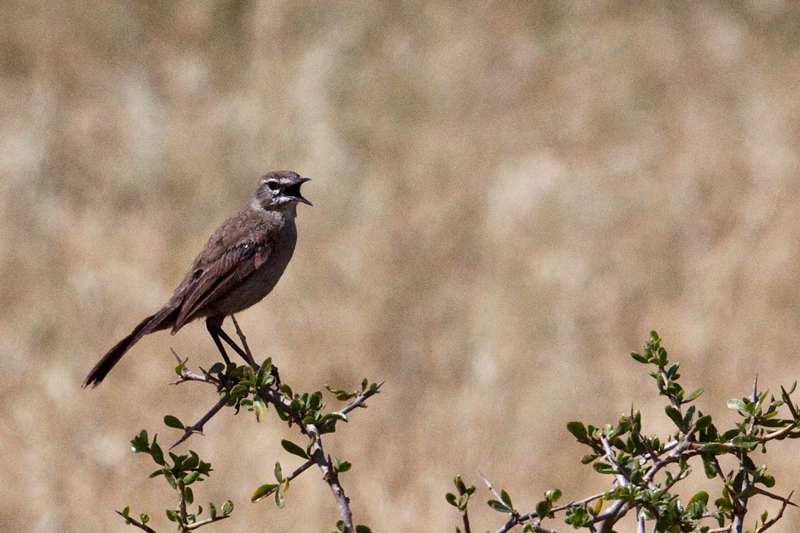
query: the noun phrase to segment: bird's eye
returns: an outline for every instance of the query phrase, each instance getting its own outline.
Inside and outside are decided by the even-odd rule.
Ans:
[[[276,181],[269,181],[268,180],[267,185],[269,189],[274,191],[278,189],[279,189],[280,186],[278,182]]]

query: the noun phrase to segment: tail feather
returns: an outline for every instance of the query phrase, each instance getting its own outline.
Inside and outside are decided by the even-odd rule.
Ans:
[[[83,388],[90,386],[95,387],[99,385],[109,372],[129,349],[144,336],[155,331],[166,329],[172,326],[174,319],[174,313],[167,309],[162,309],[161,311],[142,320],[134,329],[131,333],[120,341],[106,353],[90,372],[83,383]],[[173,317],[172,321],[167,320],[171,314]]]

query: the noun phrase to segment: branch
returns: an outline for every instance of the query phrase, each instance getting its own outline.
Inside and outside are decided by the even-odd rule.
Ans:
[[[227,403],[230,399],[230,394],[226,392],[220,400],[195,424],[191,426],[186,426],[184,429],[184,435],[174,444],[169,448],[171,449],[188,439],[191,435],[197,432],[201,433],[205,423],[218,413]]]
[[[349,507],[349,499],[346,495],[338,479],[338,474],[331,466],[330,461],[330,457],[325,455],[322,445],[321,437],[319,431],[315,425],[309,424],[306,428],[310,437],[315,441],[312,447],[311,459],[321,469],[323,476],[323,480],[327,482],[337,502],[345,527],[346,533],[354,533],[355,531],[352,520],[352,513]]]

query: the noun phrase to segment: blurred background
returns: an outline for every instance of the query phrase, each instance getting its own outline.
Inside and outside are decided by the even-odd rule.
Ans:
[[[800,6],[789,1],[337,2],[243,0],[158,2],[5,0],[0,6],[0,366],[0,528],[6,531],[131,531],[113,511],[150,512],[157,530],[169,531],[162,509],[175,502],[162,480],[148,480],[153,462],[130,451],[129,440],[143,428],[167,444],[179,436],[161,422],[166,413],[193,423],[216,401],[210,388],[189,384],[173,388],[173,349],[193,365],[210,366],[218,357],[202,322],[144,338],[94,392],[79,389],[87,372],[112,345],[165,302],[212,231],[247,202],[263,172],[288,168],[313,179],[303,190],[315,207],[299,206],[297,252],[282,280],[266,300],[238,317],[258,358],[272,357],[295,390],[356,389],[363,378],[387,381],[382,393],[326,442],[329,451],[355,465],[342,479],[357,521],[380,531],[452,531],[460,516],[444,501],[455,474],[479,486],[472,526],[480,530],[500,528],[504,516],[488,509],[479,471],[528,511],[548,488],[561,487],[568,502],[608,488],[604,479],[577,461],[584,451],[564,429],[571,419],[604,425],[636,405],[650,433],[670,430],[647,369],[629,358],[656,328],[673,359],[682,362],[684,388],[706,388],[697,406],[724,425],[734,421],[724,401],[749,394],[754,377],[774,392],[800,377],[797,343],[800,291]],[[301,463],[280,448],[280,438],[297,438],[272,416],[259,426],[251,414],[222,413],[187,445],[213,464],[217,474],[195,491],[198,502],[234,500],[234,516],[207,531],[330,531],[339,514],[328,488],[313,469],[293,483],[282,511],[269,500],[252,506],[248,495],[272,478],[276,459],[289,471]],[[767,458],[781,493],[800,490],[797,443],[783,442]],[[800,515],[792,508],[775,531],[796,531]]]

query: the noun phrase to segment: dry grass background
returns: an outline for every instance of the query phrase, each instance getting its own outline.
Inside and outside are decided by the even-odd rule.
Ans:
[[[299,206],[299,244],[292,264],[271,297],[239,317],[254,350],[277,360],[285,380],[306,391],[331,384],[354,389],[363,377],[388,380],[383,393],[329,441],[329,448],[356,465],[343,479],[358,521],[378,531],[452,531],[458,515],[443,499],[456,472],[477,484],[479,470],[510,492],[521,508],[555,485],[574,498],[606,486],[576,459],[583,453],[564,430],[568,420],[613,421],[633,403],[643,409],[653,432],[667,428],[648,376],[627,357],[655,327],[675,359],[682,361],[687,388],[706,387],[701,406],[726,422],[725,399],[746,394],[756,373],[773,390],[800,377],[797,331],[800,318],[800,152],[800,8],[785,1],[624,2],[274,2],[253,0],[149,2],[6,0],[0,5],[0,308],[0,530],[45,532],[124,530],[113,509],[148,510],[162,526],[165,490],[146,476],[152,465],[129,452],[128,440],[143,427],[171,440],[160,420],[167,412],[194,421],[214,398],[201,387],[169,387],[172,347],[196,364],[210,365],[215,352],[202,324],[192,324],[173,338],[163,332],[139,343],[96,392],[82,391],[79,383],[98,358],[143,317],[164,303],[213,228],[245,203],[263,171],[288,167],[314,179],[304,189],[314,207]],[[224,413],[190,444],[218,469],[198,499],[235,500],[235,516],[213,531],[328,531],[338,515],[332,497],[315,472],[293,483],[286,509],[246,503],[253,488],[271,479],[274,460],[295,466],[277,444],[288,433],[273,420],[260,426]],[[781,453],[770,456],[781,490],[799,489],[798,444],[784,443]],[[479,502],[473,511],[477,524],[495,529],[501,517]],[[796,531],[800,515],[792,509],[779,531]]]

